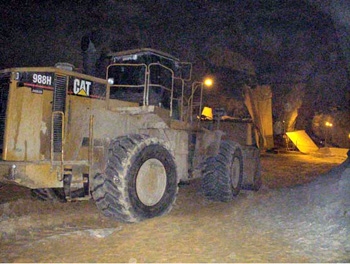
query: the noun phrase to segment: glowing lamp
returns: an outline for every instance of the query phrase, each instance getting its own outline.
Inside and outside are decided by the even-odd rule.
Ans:
[[[210,78],[206,78],[204,81],[204,85],[209,87],[210,86],[214,85],[213,84],[213,80]]]
[[[327,121],[326,124],[325,122],[326,127],[332,127],[333,125],[333,124]]]

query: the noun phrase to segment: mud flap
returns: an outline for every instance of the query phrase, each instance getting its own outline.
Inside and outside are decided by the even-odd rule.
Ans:
[[[242,146],[243,158],[243,174],[242,189],[247,190],[255,190],[255,191],[259,190],[262,184],[261,175],[260,155],[260,151],[257,147],[253,146]]]

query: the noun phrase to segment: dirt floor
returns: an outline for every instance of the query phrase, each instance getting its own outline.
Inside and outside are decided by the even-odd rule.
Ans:
[[[263,187],[259,192],[243,191],[234,201],[227,203],[213,202],[205,199],[200,191],[200,181],[195,181],[189,185],[180,186],[178,198],[172,211],[168,215],[135,224],[118,223],[100,215],[92,200],[64,204],[37,201],[32,199],[29,190],[14,186],[0,185],[0,262],[7,262],[350,262],[350,212],[335,210],[337,201],[332,201],[331,205],[313,201],[326,194],[319,193],[318,185],[311,185],[321,177],[332,177],[322,175],[344,161],[346,157],[313,156],[294,153],[286,154],[262,154],[262,167]]]

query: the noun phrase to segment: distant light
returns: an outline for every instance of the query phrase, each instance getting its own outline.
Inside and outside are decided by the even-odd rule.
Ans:
[[[113,85],[114,83],[114,78],[108,78],[108,84]]]
[[[213,85],[213,80],[210,78],[206,78],[204,81],[204,85],[209,87]]]
[[[333,124],[327,121],[325,124],[327,127],[332,127],[333,125]]]

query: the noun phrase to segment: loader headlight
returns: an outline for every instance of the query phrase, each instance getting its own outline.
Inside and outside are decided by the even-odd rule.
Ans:
[[[15,164],[13,164],[10,169],[10,173],[8,177],[10,180],[15,180],[16,171],[17,167]]]
[[[114,83],[114,78],[108,78],[107,82],[108,80],[108,84],[113,85]]]

